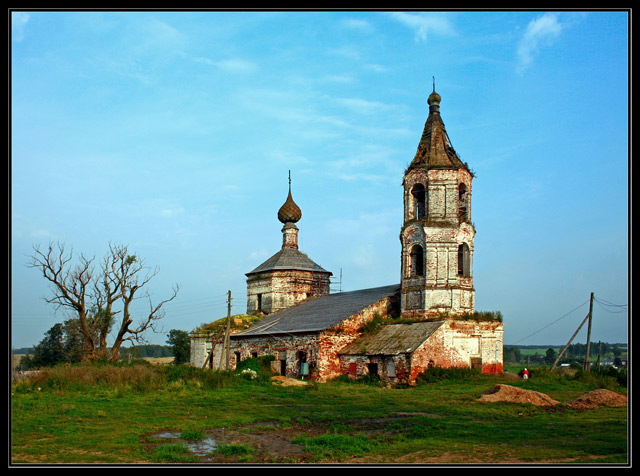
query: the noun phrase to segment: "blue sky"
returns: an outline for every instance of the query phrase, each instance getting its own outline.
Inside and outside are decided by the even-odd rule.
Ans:
[[[188,330],[226,315],[226,292],[232,290],[232,314],[246,312],[246,273],[280,249],[282,237],[276,211],[285,201],[291,169],[293,197],[304,214],[298,225],[301,250],[338,278],[342,269],[342,290],[354,290],[400,282],[400,229],[402,222],[402,172],[414,156],[428,112],[426,101],[435,77],[444,123],[456,151],[474,172],[471,216],[476,227],[474,274],[477,310],[501,310],[505,320],[505,345],[565,344],[588,312],[589,293],[596,293],[592,341],[627,342],[628,308],[606,305],[628,305],[629,173],[628,12],[585,11],[319,12],[62,12],[12,11],[11,16],[11,346],[26,347],[39,342],[49,328],[66,317],[44,302],[49,287],[41,275],[26,266],[34,246],[60,240],[75,252],[103,257],[110,242],[124,244],[160,272],[149,287],[155,301],[168,296],[174,283],[181,286],[178,298],[168,305],[162,333],[146,335],[151,343],[164,344],[169,329]],[[574,341],[586,341],[585,327]]]

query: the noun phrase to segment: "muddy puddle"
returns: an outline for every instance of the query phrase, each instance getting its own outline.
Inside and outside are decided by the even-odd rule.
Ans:
[[[143,443],[152,454],[157,446],[172,444],[181,444],[188,448],[190,454],[200,463],[218,464],[231,463],[298,463],[307,461],[310,455],[305,452],[301,446],[289,441],[297,435],[315,433],[313,430],[293,427],[282,427],[279,422],[265,422],[234,428],[216,428],[203,431],[204,437],[197,441],[192,441],[181,439],[179,431],[165,430],[145,436]],[[218,448],[229,445],[243,446],[251,450],[246,454],[232,455],[221,454],[217,452]]]
[[[180,432],[168,429],[144,436],[141,441],[150,455],[155,453],[157,446],[172,444],[182,444],[188,448],[191,456],[196,459],[196,463],[209,464],[261,464],[265,463],[288,464],[313,463],[315,457],[305,451],[302,445],[290,443],[297,436],[304,435],[309,438],[327,433],[327,427],[321,424],[285,425],[277,421],[269,421],[233,428],[214,428],[203,431],[203,437],[198,441],[191,441],[180,439]],[[387,417],[349,420],[342,423],[353,430],[372,437],[397,431],[394,427],[399,423],[417,416],[432,418],[438,418],[442,416],[422,413],[398,413]],[[250,450],[246,453],[231,455],[221,454],[216,450],[227,445],[244,446]]]

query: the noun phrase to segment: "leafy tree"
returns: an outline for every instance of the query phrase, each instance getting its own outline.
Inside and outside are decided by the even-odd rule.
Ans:
[[[557,358],[555,350],[552,348],[548,348],[545,355],[544,360],[545,363],[551,365],[555,362],[556,358]]]
[[[180,364],[185,363],[190,361],[190,339],[189,334],[185,331],[173,329],[169,332],[167,341],[172,351],[174,358],[174,364]]]
[[[66,357],[64,337],[64,328],[61,323],[57,323],[46,332],[45,336],[40,343],[33,347],[32,352],[21,361],[21,367],[28,368],[49,367],[65,361]]]
[[[39,270],[45,279],[49,281],[52,294],[46,301],[70,312],[73,317],[72,322],[82,343],[83,360],[92,360],[106,358],[112,361],[118,361],[120,348],[125,341],[132,341],[138,343],[144,342],[144,333],[148,330],[155,330],[156,323],[164,316],[163,305],[175,298],[179,287],[174,287],[171,297],[154,306],[147,291],[141,295],[143,289],[159,271],[149,272],[143,261],[135,255],[130,254],[126,246],[109,244],[109,249],[97,271],[94,265],[94,259],[80,255],[74,267],[73,262],[73,252],[67,253],[63,244],[49,243],[48,249],[42,250],[36,246],[29,266]],[[143,313],[135,325],[130,306],[133,300],[143,297],[149,299],[149,313]],[[110,348],[106,342],[111,330],[115,330],[115,340]]]
[[[516,346],[504,346],[503,348],[505,361],[515,363],[519,363],[521,360],[521,353],[520,349]]]

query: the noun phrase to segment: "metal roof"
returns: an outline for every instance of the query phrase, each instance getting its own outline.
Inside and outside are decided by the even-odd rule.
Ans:
[[[367,307],[399,292],[400,284],[394,285],[325,295],[309,298],[294,306],[271,313],[250,328],[232,335],[232,339],[250,336],[260,336],[276,334],[285,334],[307,332],[316,332],[331,328],[346,319],[360,312]]]
[[[339,352],[342,355],[396,355],[406,353],[412,353],[430,337],[435,331],[441,327],[444,321],[427,321],[423,322],[400,324],[395,324],[383,325],[378,331],[371,334],[367,334],[354,341]]]
[[[258,273],[275,270],[297,270],[319,272],[332,274],[314,262],[305,254],[297,250],[287,248],[283,248],[252,271],[246,274],[247,276]]]

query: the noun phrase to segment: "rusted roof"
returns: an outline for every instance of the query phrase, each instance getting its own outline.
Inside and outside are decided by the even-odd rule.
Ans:
[[[366,334],[353,342],[340,351],[340,355],[396,355],[406,353],[412,353],[430,337],[442,325],[444,321],[429,321],[415,323],[383,325],[377,332],[370,334]]]
[[[462,162],[453,148],[440,113],[440,105],[441,98],[434,90],[428,98],[429,112],[416,154],[409,167],[410,169],[417,167],[452,169],[458,169],[462,168],[467,169],[467,166]]]
[[[297,250],[287,248],[283,248],[249,273],[246,273],[247,276],[258,273],[275,270],[297,270],[319,272],[333,274],[324,269],[319,265],[314,262],[305,254]]]
[[[340,323],[344,320],[360,312],[364,309],[382,300],[399,292],[400,284],[394,285],[318,296],[307,299],[294,306],[269,314],[258,323],[245,330],[232,335],[232,339],[252,336],[261,336],[277,334],[286,334],[306,332],[317,332],[328,329]]]

